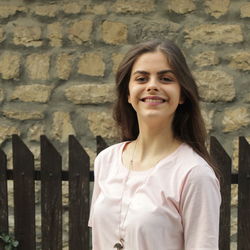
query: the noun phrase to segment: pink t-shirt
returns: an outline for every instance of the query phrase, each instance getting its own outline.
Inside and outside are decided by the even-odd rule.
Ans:
[[[108,250],[114,249],[114,244],[118,242],[121,236],[124,240],[124,250],[218,250],[219,222],[219,215],[221,199],[219,183],[212,169],[203,158],[196,153],[186,144],[181,144],[176,151],[163,159],[153,168],[145,171],[130,171],[122,164],[122,152],[127,142],[123,142],[109,147],[101,152],[96,158],[94,167],[95,175],[95,180],[89,221],[89,225],[92,229],[92,242],[93,250]]]

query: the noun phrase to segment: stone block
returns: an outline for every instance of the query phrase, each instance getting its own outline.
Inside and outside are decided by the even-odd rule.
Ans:
[[[193,1],[194,0],[177,0],[179,1],[173,0],[169,0],[168,3],[168,10],[171,11],[172,11],[178,14],[184,14],[190,12],[191,12],[196,9],[196,7]]]
[[[39,123],[40,124],[35,124],[30,127],[28,131],[27,138],[28,136],[29,141],[35,141],[40,142],[40,136],[45,134],[45,129],[44,125]]]
[[[250,3],[247,3],[243,4],[240,8],[240,16],[241,18],[245,18],[250,17]]]
[[[11,100],[13,100],[17,99],[24,102],[35,102],[44,103],[48,102],[49,99],[51,94],[52,88],[51,86],[45,85],[36,84],[32,84],[30,85],[25,85],[16,87],[12,95]]]
[[[0,58],[0,68],[1,78],[4,79],[16,79],[19,77],[20,71],[21,55],[17,53],[8,51],[7,51],[3,53]]]
[[[56,74],[59,79],[68,80],[70,75],[72,66],[73,56],[70,55],[66,53],[62,53],[57,57],[56,64]]]
[[[114,72],[115,74],[117,70],[119,65],[124,57],[125,54],[117,53],[116,53],[112,54],[113,69],[112,67],[113,74]]]
[[[89,104],[102,103],[113,102],[115,98],[115,94],[114,85],[112,84],[80,84],[82,85],[78,85],[72,86],[70,87],[65,90],[65,95],[68,100],[76,104]]]
[[[60,23],[58,22],[54,22],[56,23],[49,24],[47,27],[47,35],[50,41],[50,45],[54,47],[61,47],[62,43],[63,34],[62,33],[62,27]]]
[[[230,0],[206,0],[205,3],[206,7],[206,12],[210,14],[212,16],[216,18],[218,18],[224,15],[228,12],[230,3]]]
[[[98,136],[99,135],[103,137],[103,138],[112,139],[117,139],[118,137],[118,130],[116,130],[116,126],[114,121],[112,118],[112,112],[98,111],[94,111],[96,112],[88,112],[86,116],[88,120],[88,124],[90,129],[94,136]]]
[[[231,132],[239,129],[246,126],[250,125],[250,116],[249,109],[248,109],[245,107],[237,107],[235,108],[229,108],[225,109],[223,116],[222,123],[223,127],[224,127],[223,131],[226,132]]]
[[[58,13],[60,9],[60,6],[59,5],[55,5],[51,4],[49,5],[43,5],[35,6],[31,8],[32,12],[36,15],[44,17],[55,17]]]
[[[139,0],[135,1],[131,0],[118,0],[112,5],[112,9],[117,13],[130,13],[134,14],[139,13],[147,13],[151,12],[155,10],[155,7],[154,0]]]
[[[92,30],[93,23],[91,20],[83,19],[85,20],[75,21],[69,29],[68,32],[68,38],[72,41],[79,45],[83,44],[85,42],[90,40],[90,38]]]
[[[82,8],[80,4],[81,3],[73,2],[72,3],[68,3],[64,4],[63,3],[62,10],[65,14],[77,14],[81,13],[81,8]]]
[[[231,25],[213,24],[204,24],[190,28],[186,28],[184,31],[186,32],[185,39],[188,45],[190,45],[196,42],[200,42],[206,44],[224,44],[222,43],[231,44],[242,42],[244,38],[242,33],[241,26],[238,24]]]
[[[92,52],[94,53],[87,53],[82,55],[79,61],[78,66],[78,73],[80,74],[94,76],[104,76],[105,67],[105,63],[103,61],[102,54],[101,54],[97,52]]]
[[[107,13],[107,7],[108,9],[110,8],[110,4],[107,2],[106,2],[99,4],[95,4],[88,2],[83,2],[85,3],[81,3],[82,7],[82,12],[86,14],[104,15],[108,14]]]
[[[19,25],[14,28],[13,29],[13,43],[16,45],[22,45],[26,47],[38,47],[42,45],[43,41],[41,41],[41,34],[42,32],[40,27],[38,26],[27,26]]]
[[[112,44],[115,45],[119,44],[126,43],[128,34],[128,29],[126,24],[118,22],[106,21],[104,21],[102,25],[102,37],[104,42],[108,44]]]
[[[0,144],[1,144],[7,139],[11,138],[13,134],[17,134],[20,135],[20,132],[17,127],[6,125],[0,125]]]
[[[204,52],[203,52],[199,54],[194,57],[194,61],[197,66],[202,67],[206,66],[217,65],[219,63],[219,59],[216,53],[216,51],[206,51]]]
[[[68,136],[71,135],[75,135],[75,130],[74,130],[70,116],[70,115],[68,112],[58,111],[53,113],[53,122],[51,132],[51,136],[55,139],[60,141],[61,142],[67,142],[68,140]]]
[[[244,71],[249,71],[250,69],[250,51],[243,51],[235,53],[230,56],[231,60],[230,64],[229,64],[232,68]]]
[[[37,111],[31,111],[13,110],[3,110],[2,112],[4,116],[8,117],[7,118],[19,120],[23,121],[26,120],[40,120],[44,118],[44,116],[43,112]]]
[[[0,27],[0,43],[4,41],[5,39],[5,30],[4,29]]]
[[[35,53],[30,55],[29,55],[26,60],[26,70],[30,79],[35,80],[47,80],[49,77],[50,56],[50,55],[46,53],[42,54]]]
[[[18,12],[25,12],[27,11],[25,7],[24,6],[20,6],[7,4],[1,4],[0,7],[0,18],[5,19],[3,18],[7,18],[14,15]]]
[[[235,97],[235,92],[234,81],[233,77],[226,73],[222,71],[218,71],[216,70],[214,71],[208,71],[194,72],[194,76],[196,77],[200,95],[201,97],[204,101],[213,102],[221,101],[225,102],[232,101]]]

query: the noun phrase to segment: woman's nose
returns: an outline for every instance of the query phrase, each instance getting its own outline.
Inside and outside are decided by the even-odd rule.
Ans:
[[[157,80],[152,78],[152,80],[151,78],[147,85],[147,91],[158,90],[158,85]]]

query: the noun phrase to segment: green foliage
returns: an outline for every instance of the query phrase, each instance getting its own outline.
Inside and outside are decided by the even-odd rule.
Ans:
[[[0,239],[4,244],[5,250],[10,250],[14,249],[18,246],[19,242],[14,239],[15,238],[7,234],[1,233],[0,235]]]

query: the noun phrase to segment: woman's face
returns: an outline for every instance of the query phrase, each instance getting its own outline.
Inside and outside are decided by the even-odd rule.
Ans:
[[[129,92],[128,101],[133,107],[137,114],[138,120],[151,118],[150,119],[160,120],[163,122],[168,121],[172,122],[173,117],[178,105],[183,103],[181,95],[181,88],[164,54],[159,51],[154,52],[149,52],[141,55],[135,62],[132,68],[129,84]]]

